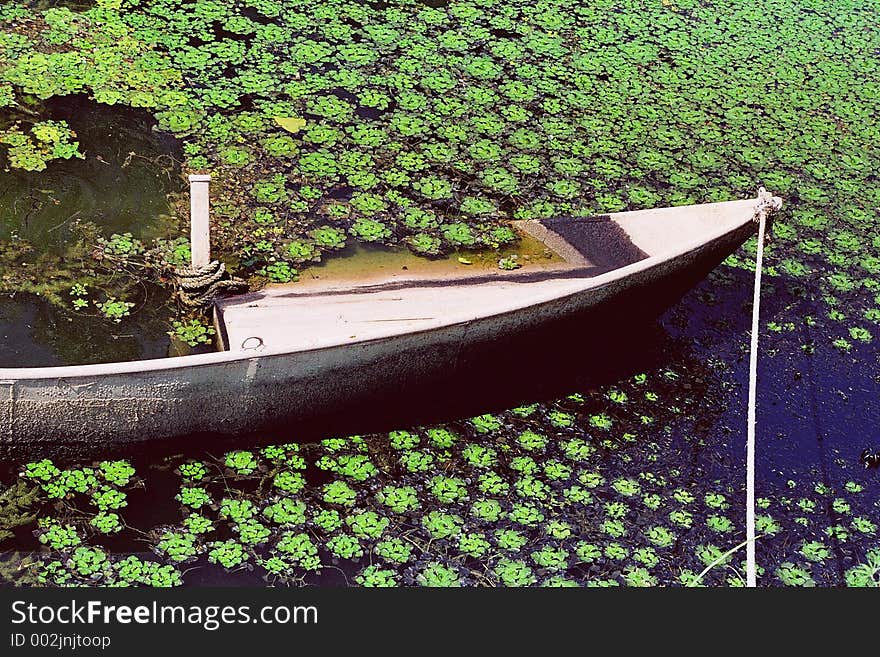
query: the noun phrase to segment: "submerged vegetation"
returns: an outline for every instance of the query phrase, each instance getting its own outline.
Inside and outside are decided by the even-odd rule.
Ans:
[[[97,0],[90,9],[35,9],[11,1],[0,5],[0,155],[8,177],[26,175],[35,184],[57,170],[102,165],[73,119],[50,112],[52,103],[84,102],[107,111],[137,110],[172,140],[181,171],[212,173],[214,244],[231,269],[259,281],[287,282],[355,242],[406,246],[421,255],[510,246],[516,237],[504,221],[745,198],[762,184],[787,202],[774,224],[765,281],[774,294],[765,328],[774,386],[814,415],[807,428],[792,413],[760,448],[777,460],[762,475],[757,522],[761,584],[877,586],[879,577],[877,482],[856,457],[868,444],[844,448],[829,439],[814,386],[833,388],[835,404],[877,411],[870,385],[846,387],[829,375],[877,377],[872,350],[880,321],[880,242],[876,228],[880,191],[876,108],[880,87],[876,2],[583,2],[484,0],[357,2],[353,0]],[[296,446],[284,435],[276,446],[131,466],[119,461],[63,466],[44,460],[20,466],[18,482],[0,490],[0,539],[27,556],[9,577],[17,582],[171,586],[197,581],[199,571],[215,569],[246,582],[286,584],[571,586],[743,585],[742,521],[736,403],[745,314],[740,271],[751,267],[752,242],[665,321],[669,332],[684,336],[699,366],[653,370],[562,398],[452,423]],[[138,320],[132,282],[147,276],[160,280],[190,256],[176,219],[153,232],[136,223],[71,222],[67,241],[46,249],[16,213],[5,212],[0,227],[0,277],[3,292],[37,292],[56,305],[127,326]],[[178,341],[194,347],[211,341],[211,328],[191,317],[165,327]],[[495,261],[505,270],[522,264],[513,252]]]

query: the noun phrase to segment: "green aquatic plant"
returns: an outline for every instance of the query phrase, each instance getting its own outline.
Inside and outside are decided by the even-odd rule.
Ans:
[[[121,322],[123,318],[129,316],[131,310],[135,304],[131,302],[121,301],[111,296],[102,302],[95,301],[94,304],[105,318],[117,323]]]
[[[798,587],[814,587],[815,583],[809,571],[790,562],[783,562],[776,571],[776,576],[785,586]]]
[[[208,560],[212,563],[216,563],[227,569],[235,568],[244,564],[249,558],[249,554],[241,544],[233,539],[216,542],[212,543],[208,552]]]
[[[866,518],[860,516],[852,518],[851,525],[854,530],[863,534],[870,535],[874,535],[877,531],[877,524]]]
[[[585,462],[589,460],[592,455],[596,452],[596,448],[581,438],[576,437],[561,443],[566,457],[573,462]]]
[[[458,546],[460,551],[464,554],[477,559],[485,556],[491,548],[491,545],[483,533],[467,533],[460,536]]]
[[[471,443],[466,446],[462,451],[462,457],[471,465],[478,468],[487,468],[492,467],[497,464],[497,453],[494,449],[479,444]]]
[[[416,489],[410,486],[399,486],[388,485],[377,493],[376,498],[379,503],[386,506],[396,513],[404,513],[417,510],[420,506],[418,495]]]
[[[49,547],[54,550],[65,550],[80,545],[81,541],[76,529],[73,525],[62,525],[55,520],[50,518],[41,518],[38,522],[38,528],[36,532],[39,542]]]
[[[333,555],[341,559],[353,560],[362,557],[364,553],[363,549],[357,538],[343,534],[339,534],[330,538],[327,543],[327,547]]]
[[[400,462],[405,469],[411,473],[417,473],[429,471],[432,467],[434,462],[434,457],[429,453],[416,450],[406,451],[400,459]]]
[[[244,521],[235,525],[235,530],[238,534],[240,542],[245,545],[256,545],[264,543],[270,538],[271,530],[258,521],[253,519]]]
[[[514,408],[509,411],[516,416],[524,418],[530,416],[535,413],[538,408],[538,404],[530,404],[526,405],[520,406]]]
[[[323,490],[323,500],[329,504],[333,504],[343,506],[351,506],[355,503],[356,497],[356,491],[342,481],[335,481],[324,485]]]
[[[458,436],[451,430],[444,428],[432,428],[425,431],[431,443],[436,447],[443,449],[451,448],[458,440]]]
[[[528,539],[520,532],[513,529],[498,529],[494,535],[496,543],[500,548],[513,552],[517,552],[528,543]]]
[[[516,587],[529,586],[536,583],[537,579],[530,567],[522,561],[514,560],[503,557],[498,562],[494,568],[494,572],[502,585],[510,587]]]
[[[554,460],[548,460],[543,467],[545,476],[551,481],[563,481],[569,479],[572,474],[572,468],[564,463]]]
[[[198,536],[199,535],[211,532],[214,528],[214,524],[209,518],[197,513],[191,513],[183,520],[183,524],[188,533]]]
[[[496,416],[489,414],[484,414],[471,418],[470,422],[478,433],[483,434],[491,433],[500,429],[502,425],[500,421]],[[470,445],[467,447],[472,447],[476,445]]]
[[[520,446],[527,450],[541,450],[547,445],[547,437],[527,429],[517,437],[517,441]]]
[[[652,587],[657,585],[657,580],[645,567],[629,567],[625,572],[624,576],[627,586],[636,587]]]
[[[248,476],[254,473],[258,469],[259,464],[252,452],[244,450],[237,450],[226,454],[224,458],[224,464],[236,474],[242,476]]]
[[[79,575],[85,577],[96,577],[103,571],[109,568],[109,561],[106,553],[99,547],[79,546],[74,551],[70,558],[70,566],[73,571]]]
[[[583,563],[593,563],[602,557],[602,550],[597,545],[583,541],[578,541],[575,547],[575,552],[578,562]]]
[[[99,237],[97,241],[105,256],[117,256],[125,258],[137,255],[143,253],[144,249],[144,244],[130,233],[119,234],[115,233],[108,238]]]
[[[338,511],[334,509],[323,509],[314,515],[313,521],[316,527],[317,527],[327,534],[331,533],[343,525],[343,521]]]
[[[549,495],[549,490],[547,485],[541,480],[531,475],[525,475],[516,481],[514,487],[518,496],[525,498],[529,498],[539,500],[546,500]]]
[[[107,486],[102,486],[91,494],[92,503],[101,511],[114,510],[127,506],[127,497],[125,493]]]
[[[481,499],[475,501],[471,507],[471,514],[475,517],[486,522],[496,522],[503,516],[503,510],[500,503],[496,500],[490,499]]]
[[[640,490],[640,486],[638,482],[632,479],[621,478],[611,483],[614,490],[624,496],[629,497],[639,494]]]
[[[430,489],[435,498],[442,504],[447,505],[456,502],[465,501],[468,497],[468,493],[466,485],[464,481],[455,477],[449,477],[442,475],[437,475],[431,479],[429,483]]]
[[[393,431],[388,434],[389,441],[392,447],[397,450],[409,450],[418,446],[420,439],[417,434],[407,431],[397,430],[399,431]]]
[[[432,562],[427,565],[415,578],[417,584],[424,587],[445,588],[462,586],[461,579],[457,571],[438,562]]]
[[[309,535],[304,533],[285,533],[281,538],[276,545],[276,550],[308,572],[321,569],[321,562],[317,548]]]
[[[320,459],[316,466],[322,469],[331,471],[350,478],[356,481],[365,481],[378,473],[378,470],[368,456],[360,454],[351,455],[343,454],[336,457],[332,457],[326,456]]]
[[[305,523],[306,519],[306,506],[304,502],[285,497],[264,507],[262,511],[262,515],[271,522],[281,525],[299,525]]]
[[[647,539],[654,545],[661,548],[667,548],[673,546],[676,540],[676,535],[671,531],[665,527],[661,526],[655,526],[650,528],[649,528],[645,534]]]
[[[394,587],[398,585],[396,576],[394,571],[389,569],[383,569],[374,564],[367,567],[355,576],[355,582],[364,587],[373,588],[385,588]]]
[[[524,455],[514,457],[509,464],[510,468],[524,475],[530,475],[539,471],[540,467],[533,457]]]
[[[197,544],[197,536],[193,534],[169,531],[162,534],[156,544],[156,550],[164,554],[175,563],[179,563],[191,560],[196,557],[199,551]]]
[[[225,498],[220,502],[220,515],[228,519],[234,523],[241,523],[252,518],[256,515],[257,511],[255,504],[251,501],[247,499]]]
[[[868,551],[865,556],[864,562],[846,571],[845,576],[846,585],[850,587],[880,587],[880,549],[874,549]]]
[[[576,418],[573,414],[558,410],[551,410],[548,414],[548,419],[553,426],[559,428],[567,428],[575,426]]]
[[[775,535],[781,531],[780,525],[769,515],[761,515],[755,517],[755,525],[756,533],[762,535]]]
[[[501,477],[498,473],[490,471],[480,475],[478,479],[478,487],[481,492],[491,495],[502,495],[506,494],[511,485]]]
[[[7,146],[8,167],[35,172],[46,170],[48,161],[76,158],[85,159],[79,148],[79,142],[75,141],[76,135],[66,122],[48,120],[33,123],[28,132],[23,132],[20,122],[4,128],[0,133],[0,144]]]
[[[389,538],[377,543],[375,547],[375,553],[382,558],[393,563],[402,564],[409,562],[411,555],[412,549],[410,545],[398,538]]]
[[[310,232],[309,235],[318,247],[325,249],[340,249],[344,247],[346,242],[345,234],[342,230],[329,226],[322,226]]]
[[[183,478],[190,481],[201,481],[207,474],[207,469],[203,463],[199,462],[187,462],[180,465],[178,469]]]
[[[463,519],[458,515],[447,513],[437,510],[433,510],[424,516],[421,521],[424,528],[434,539],[445,539],[453,537],[459,534],[464,523]]]
[[[211,504],[212,500],[208,492],[203,487],[183,486],[175,497],[182,504],[193,509],[199,509],[207,505]]]
[[[610,542],[605,547],[603,553],[606,558],[616,561],[624,561],[629,555],[629,550],[624,546],[616,542]]]
[[[712,515],[707,518],[706,523],[709,528],[713,531],[721,533],[727,533],[733,531],[735,525],[726,516]]]
[[[619,520],[605,520],[600,525],[600,530],[613,538],[619,538],[627,534],[627,530],[625,524]]]
[[[127,461],[121,460],[116,461],[102,461],[98,466],[99,471],[106,482],[114,485],[123,487],[128,485],[135,474],[135,470]]]
[[[564,548],[555,548],[546,544],[544,547],[531,553],[531,559],[535,564],[544,569],[552,571],[557,571],[565,569],[568,566],[569,554]]]
[[[306,483],[304,476],[298,472],[285,471],[278,472],[273,479],[273,486],[286,493],[293,495],[299,492],[305,487]]]
[[[517,503],[512,505],[507,518],[516,523],[531,528],[536,527],[547,518],[540,508],[536,505],[528,503]]]
[[[693,515],[687,511],[681,510],[675,510],[669,513],[669,517],[670,521],[683,528],[688,529],[693,525]]]
[[[380,515],[374,511],[364,511],[345,518],[355,536],[365,539],[378,539],[388,527],[390,523],[389,519]]]
[[[442,241],[439,238],[426,233],[417,233],[417,234],[405,237],[405,242],[410,249],[416,253],[427,256],[436,256],[441,254]]]
[[[818,541],[810,541],[804,543],[801,547],[800,552],[803,557],[812,562],[822,562],[831,556],[829,549],[822,543]]]

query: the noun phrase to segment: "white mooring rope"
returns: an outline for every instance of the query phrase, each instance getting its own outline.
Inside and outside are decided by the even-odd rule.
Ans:
[[[749,373],[748,420],[746,454],[746,554],[746,587],[756,587],[755,526],[755,442],[757,369],[760,308],[760,296],[765,235],[768,216],[782,207],[782,201],[778,197],[774,197],[761,187],[758,192],[758,203],[755,209],[755,221],[759,224],[753,302]]]

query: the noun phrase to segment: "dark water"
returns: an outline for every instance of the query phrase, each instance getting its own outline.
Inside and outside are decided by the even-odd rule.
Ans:
[[[168,292],[154,286],[144,286],[138,290],[141,294],[129,317],[119,324],[92,316],[85,316],[56,306],[34,295],[18,294],[0,297],[0,367],[40,367],[160,358],[169,355],[170,339],[166,332],[170,329],[169,312],[167,306]]]
[[[41,252],[65,253],[71,239],[79,237],[77,227],[87,222],[97,223],[103,235],[128,232],[143,240],[168,235],[176,227],[166,195],[183,187],[174,158],[178,152],[175,140],[152,130],[153,122],[146,113],[100,105],[80,96],[49,100],[44,111],[44,118],[68,123],[76,133],[84,159],[57,160],[49,163],[45,172],[27,172],[14,169],[0,173],[0,240],[21,239],[30,243]]]
[[[144,112],[98,105],[79,95],[47,102],[41,118],[66,121],[76,133],[85,159],[51,161],[43,172],[0,171],[0,248],[29,244],[33,251],[21,257],[19,267],[39,267],[49,279],[63,272],[67,263],[75,269],[88,261],[94,237],[128,233],[148,244],[153,238],[178,236],[178,222],[172,215],[168,195],[183,188],[176,159],[179,147],[176,141],[151,129],[155,122]],[[167,307],[168,293],[148,284],[133,287],[125,299],[136,304],[120,324],[101,318],[93,306],[75,313],[66,292],[62,292],[63,303],[51,303],[35,294],[3,289],[0,295],[0,367],[38,366],[127,360],[165,356],[169,345],[168,330],[172,313]]]

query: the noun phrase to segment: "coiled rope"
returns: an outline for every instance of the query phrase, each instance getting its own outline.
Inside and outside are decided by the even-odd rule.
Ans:
[[[190,308],[204,308],[211,305],[219,294],[227,294],[247,292],[248,286],[244,280],[230,276],[223,263],[213,261],[207,265],[198,268],[184,267],[175,269],[175,276],[178,289],[178,296],[183,305]]]
[[[756,539],[755,518],[755,455],[757,370],[760,309],[760,295],[764,246],[767,224],[771,215],[782,207],[782,200],[772,195],[762,187],[758,190],[758,202],[755,208],[754,220],[758,223],[758,235],[752,315],[751,338],[749,370],[749,383],[746,458],[746,574],[747,587],[756,587],[756,566],[755,543]]]

